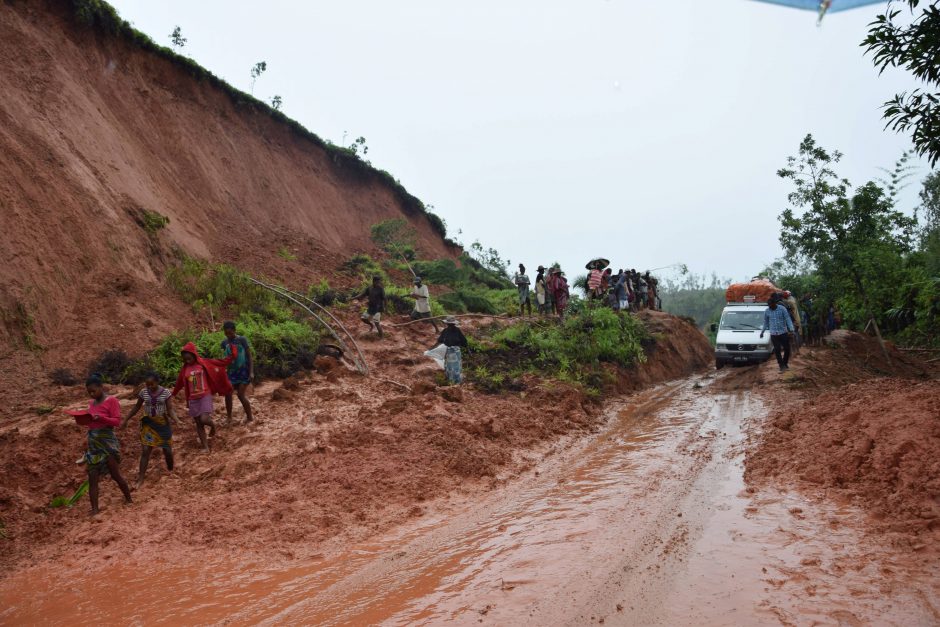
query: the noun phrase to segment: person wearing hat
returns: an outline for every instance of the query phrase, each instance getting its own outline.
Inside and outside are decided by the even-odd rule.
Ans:
[[[449,316],[444,320],[445,328],[438,337],[437,345],[447,345],[444,362],[445,372],[448,380],[452,383],[462,383],[462,349],[468,348],[468,343],[466,338],[459,328],[459,321],[453,316]]]
[[[415,299],[415,305],[411,315],[412,320],[427,319],[433,326],[436,332],[440,331],[437,321],[431,316],[429,291],[427,286],[422,283],[421,277],[415,276],[414,281],[414,286],[411,292],[410,296]]]

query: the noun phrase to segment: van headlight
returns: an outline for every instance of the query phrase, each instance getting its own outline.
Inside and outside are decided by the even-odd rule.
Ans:
[[[728,347],[724,344],[716,344],[716,350],[726,350],[727,348]]]

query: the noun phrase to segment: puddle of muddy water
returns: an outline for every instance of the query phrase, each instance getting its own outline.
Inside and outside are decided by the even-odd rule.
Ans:
[[[851,557],[859,540],[852,511],[825,511],[791,495],[746,495],[742,479],[743,428],[764,410],[746,391],[717,396],[700,391],[689,381],[661,386],[630,398],[619,408],[606,429],[573,452],[544,461],[539,472],[462,511],[429,519],[327,559],[282,570],[234,564],[113,568],[92,582],[48,585],[52,572],[32,571],[0,585],[0,621],[7,623],[53,623],[96,622],[108,624],[210,623],[245,624],[435,624],[443,622],[505,624],[581,624],[602,619],[611,624],[841,624],[855,621],[921,625],[930,615],[931,590],[908,593],[896,586],[884,600],[884,588],[872,587],[879,574]],[[844,523],[830,534],[833,519]],[[876,570],[883,560],[869,559]]]

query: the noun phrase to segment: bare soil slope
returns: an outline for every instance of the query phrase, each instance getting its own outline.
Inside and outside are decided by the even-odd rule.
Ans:
[[[356,250],[369,250],[369,226],[385,219],[405,216],[417,227],[420,248],[428,258],[454,254],[412,197],[404,197],[378,176],[340,162],[320,146],[260,110],[237,104],[219,88],[191,77],[181,67],[116,37],[104,35],[74,21],[68,2],[33,0],[0,3],[0,214],[4,228],[0,248],[0,346],[88,351],[102,348],[95,338],[105,334],[110,345],[133,349],[187,323],[187,309],[162,288],[166,265],[179,253],[224,262],[301,284],[330,273]],[[170,219],[165,229],[146,229],[146,212],[156,212]],[[277,253],[283,248],[297,260],[288,262]]]

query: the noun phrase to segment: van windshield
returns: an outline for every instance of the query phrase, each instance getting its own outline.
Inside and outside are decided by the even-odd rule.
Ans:
[[[764,312],[755,310],[739,311],[730,310],[723,313],[720,323],[719,330],[760,330],[763,322]]]

